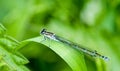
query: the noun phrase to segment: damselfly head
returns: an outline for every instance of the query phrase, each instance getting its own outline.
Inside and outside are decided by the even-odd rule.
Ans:
[[[42,29],[40,32],[40,34],[45,34],[46,33],[46,29]]]

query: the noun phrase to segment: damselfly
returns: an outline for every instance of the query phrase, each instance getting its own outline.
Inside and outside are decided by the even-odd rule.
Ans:
[[[49,32],[45,29],[42,29],[42,31],[40,31],[40,35],[41,33],[43,35],[45,39],[48,38],[55,41],[61,42],[70,46],[74,48],[83,52],[92,56],[102,58],[104,60],[109,60],[109,58],[98,53],[96,52],[98,51],[93,50],[95,51],[90,50],[86,48],[84,48],[74,43],[63,38],[58,36],[51,32]]]

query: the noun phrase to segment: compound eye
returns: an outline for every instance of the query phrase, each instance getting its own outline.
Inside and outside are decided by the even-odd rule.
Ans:
[[[43,30],[39,33],[44,34],[46,31],[46,29],[41,29]]]

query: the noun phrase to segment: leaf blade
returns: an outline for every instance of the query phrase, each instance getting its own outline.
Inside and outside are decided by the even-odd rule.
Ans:
[[[21,45],[24,45],[28,42],[34,42],[42,44],[48,47],[52,50],[62,58],[70,67],[73,71],[87,71],[86,64],[85,66],[84,56],[74,49],[67,46],[61,43],[54,41],[51,42],[51,43],[48,41],[43,42],[45,43],[41,42],[43,39],[43,37],[39,36],[41,37],[37,37],[29,39],[28,39],[22,42],[23,44]],[[49,47],[49,43],[51,46]],[[22,48],[21,46],[19,49]]]

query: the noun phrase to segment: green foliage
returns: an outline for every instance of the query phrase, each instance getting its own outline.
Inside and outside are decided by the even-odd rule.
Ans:
[[[18,46],[19,44],[19,42],[11,37],[5,34],[3,33],[5,33],[5,29],[1,23],[0,26],[0,33],[1,31],[0,35],[3,35],[1,36],[0,37],[0,71],[30,71],[23,65],[29,62],[28,61],[22,54],[15,50]]]
[[[47,46],[48,47],[61,57],[70,67],[73,71],[87,71],[84,59],[83,55],[69,47],[65,46],[65,45],[58,42],[56,42],[52,41],[50,45],[51,45],[53,46],[49,46],[50,41],[49,43],[49,41],[45,41],[45,43],[39,42],[43,40],[43,39],[42,35],[41,37],[32,38],[24,41],[23,40],[22,45],[26,44],[30,42],[34,42],[38,43],[42,44],[41,43]]]
[[[32,71],[119,71],[120,61],[120,47],[119,49],[120,43],[120,0],[0,0],[0,21],[2,25],[0,23],[0,71],[7,71],[12,70],[10,71],[16,70],[27,71],[28,69]],[[41,42],[39,41],[43,40],[42,36],[39,36],[39,31],[44,28],[45,28],[54,33],[69,40],[78,44],[86,48],[98,51],[101,54],[109,57],[111,61],[105,61],[85,55],[78,51],[61,43],[49,40],[48,40]],[[23,65],[27,64],[27,67]],[[35,37],[38,36],[40,37]]]
[[[81,53],[80,55],[80,52],[73,50],[75,49],[70,48],[67,46],[66,46],[63,44],[56,42],[52,41],[51,45],[53,46],[51,47],[50,48],[49,43],[47,40],[45,43],[39,42],[43,40],[43,37],[41,37],[43,36],[29,39],[26,40],[21,42],[21,43],[11,37],[6,35],[7,34],[3,34],[3,37],[0,38],[0,47],[1,45],[0,49],[1,59],[0,70],[3,71],[27,71],[27,70],[23,65],[27,63],[28,63],[27,59],[18,52],[17,50],[24,47],[27,44],[31,42],[34,42],[46,45],[47,46],[62,58],[70,67],[73,71],[87,71],[86,65],[85,64],[84,57]],[[4,30],[2,24],[0,24],[1,26],[1,33],[5,32],[2,30]]]

